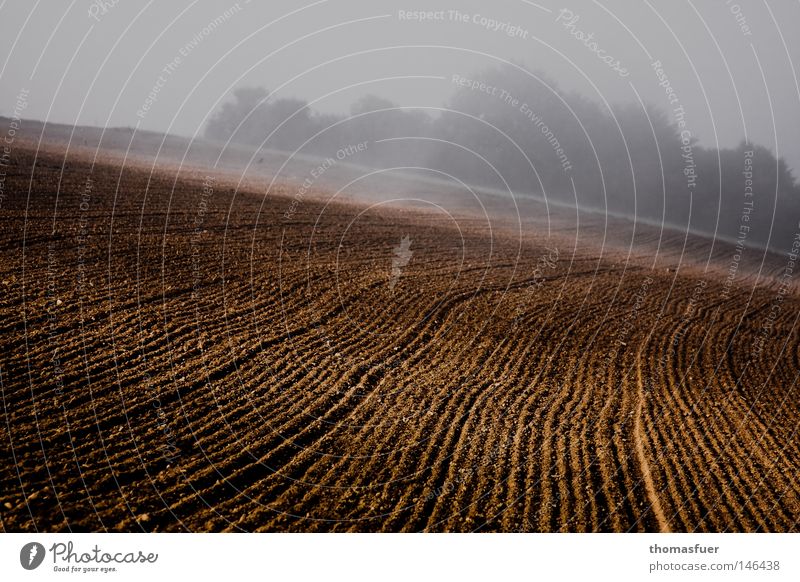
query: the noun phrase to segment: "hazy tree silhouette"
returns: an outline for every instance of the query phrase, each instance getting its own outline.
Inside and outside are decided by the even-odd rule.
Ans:
[[[787,247],[798,228],[800,189],[786,164],[765,147],[743,143],[732,149],[703,148],[692,138],[684,142],[677,127],[665,113],[654,106],[604,104],[561,89],[543,74],[530,75],[511,65],[483,70],[473,77],[485,84],[483,90],[459,86],[440,115],[432,116],[418,109],[402,108],[381,97],[367,95],[353,104],[348,117],[314,112],[299,99],[271,99],[264,88],[241,88],[234,91],[232,102],[225,103],[206,125],[207,138],[293,151],[316,134],[304,149],[327,158],[346,145],[369,141],[369,147],[357,161],[375,166],[424,166],[446,172],[467,183],[502,189],[510,187],[518,194],[542,194],[571,203],[626,214],[734,239],[745,233],[746,243]]]

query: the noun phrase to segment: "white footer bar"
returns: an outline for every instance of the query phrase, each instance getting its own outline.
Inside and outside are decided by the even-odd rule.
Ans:
[[[344,580],[351,581],[418,580],[579,580],[612,579],[616,581],[717,580],[766,580],[771,581],[800,580],[800,534],[359,534],[0,534],[0,580],[165,580],[174,575],[176,580]]]

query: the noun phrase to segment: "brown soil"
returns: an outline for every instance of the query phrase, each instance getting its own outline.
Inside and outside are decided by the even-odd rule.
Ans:
[[[2,392],[0,514],[5,531],[473,531],[797,531],[799,515],[798,391],[800,298],[792,286],[783,297],[772,275],[782,271],[786,257],[759,254],[762,273],[743,267],[727,293],[724,288],[732,247],[718,244],[712,263],[685,263],[686,250],[707,248],[708,240],[643,227],[639,252],[599,245],[609,221],[583,224],[580,236],[556,223],[520,231],[513,221],[485,220],[466,205],[458,211],[334,202],[318,191],[291,205],[296,190],[284,185],[240,188],[221,172],[210,189],[201,173],[103,158],[20,142],[14,148],[2,199],[0,361]]]

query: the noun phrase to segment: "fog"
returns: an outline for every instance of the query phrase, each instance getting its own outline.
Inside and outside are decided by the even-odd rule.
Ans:
[[[1,4],[0,114],[68,124],[131,127],[244,145],[332,156],[341,148],[368,144],[351,156],[354,163],[375,166],[419,166],[482,186],[536,194],[736,238],[747,214],[748,243],[784,242],[796,229],[800,195],[790,172],[800,167],[800,90],[795,63],[800,63],[800,41],[790,26],[800,21],[800,3],[787,0],[775,2],[681,1],[537,3],[521,0],[499,2],[420,3],[321,1],[306,4],[190,1],[164,3],[103,0],[46,1]]]

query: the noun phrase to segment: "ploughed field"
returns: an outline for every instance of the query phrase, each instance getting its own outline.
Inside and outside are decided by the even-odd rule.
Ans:
[[[794,287],[725,280],[725,269],[665,268],[643,258],[610,253],[563,234],[495,228],[476,213],[446,213],[438,206],[341,203],[285,186],[238,189],[228,178],[137,165],[15,144],[4,183],[0,236],[0,378],[2,385],[0,514],[5,531],[420,531],[797,531],[800,517],[798,415],[798,296]]]

